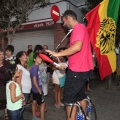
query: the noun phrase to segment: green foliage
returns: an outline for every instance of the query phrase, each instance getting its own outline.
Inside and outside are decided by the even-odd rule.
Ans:
[[[47,5],[49,5],[49,0],[0,0],[0,29],[4,29],[8,31],[6,32],[5,36],[8,40],[9,44],[11,43],[15,36],[15,31],[16,33],[17,28],[19,28],[23,22],[27,22],[26,21],[31,12],[37,9],[45,7]],[[12,27],[12,32],[11,30]]]
[[[47,2],[46,4],[46,0],[0,0],[0,28],[5,29],[7,29],[11,27],[15,27],[16,25],[21,24],[21,23],[26,21],[28,17],[28,16],[33,10],[37,8],[37,9],[40,8],[44,7],[49,3]],[[12,22],[13,21],[15,22]]]
[[[88,6],[90,10],[92,9],[99,4],[99,3],[103,1],[104,0],[87,0]]]
[[[104,0],[86,0],[86,3],[87,7],[83,8],[81,11],[84,15],[88,12],[95,7],[101,2]]]

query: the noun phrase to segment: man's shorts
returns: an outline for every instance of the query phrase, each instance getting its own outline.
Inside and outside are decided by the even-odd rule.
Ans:
[[[33,100],[36,100],[39,105],[40,105],[45,102],[44,96],[42,92],[42,94],[32,92],[33,98]]]
[[[80,101],[87,98],[87,95],[85,93],[85,86],[90,74],[89,70],[88,72],[74,72],[69,69],[67,73],[66,80],[65,79],[64,94],[64,103],[74,103],[78,101]]]

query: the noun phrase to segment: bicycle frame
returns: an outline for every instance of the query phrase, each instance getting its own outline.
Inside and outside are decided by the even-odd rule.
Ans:
[[[95,108],[92,102],[88,96],[87,95],[87,99],[83,99],[86,100],[88,104],[87,105],[87,113],[85,114],[82,108],[82,107],[79,102],[75,102],[77,103],[75,104],[78,108],[78,113],[83,116],[81,119],[75,119],[78,120],[97,120],[97,117]],[[94,117],[93,119],[92,117],[92,112],[94,112]],[[94,108],[94,111],[93,110]]]
[[[95,108],[92,102],[88,96],[87,99],[83,99],[86,100],[88,104],[87,105],[87,111],[86,115],[85,112],[84,112],[80,103],[80,102],[77,101],[77,102],[73,104],[71,103],[72,104],[67,104],[68,106],[72,106],[70,114],[70,118],[71,116],[73,107],[75,106],[73,105],[77,106],[78,109],[76,117],[76,120],[97,120],[97,117]],[[92,116],[92,111],[94,114],[93,115],[95,116]],[[92,117],[93,117],[93,118],[92,119]]]

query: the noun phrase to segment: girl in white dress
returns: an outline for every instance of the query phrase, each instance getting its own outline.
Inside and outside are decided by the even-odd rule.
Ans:
[[[55,106],[56,108],[60,108],[60,106],[64,106],[61,101],[62,97],[63,97],[62,92],[63,94],[63,88],[60,87],[59,78],[59,77],[63,77],[65,74],[65,70],[60,70],[54,66],[53,69],[54,70],[53,73],[52,77],[54,86],[54,92],[55,102]],[[64,63],[65,61],[64,57],[58,57],[60,58],[55,58],[55,60],[54,61],[58,63]],[[57,51],[61,50],[63,49],[60,49]]]

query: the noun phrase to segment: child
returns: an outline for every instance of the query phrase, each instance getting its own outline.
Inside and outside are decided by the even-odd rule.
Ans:
[[[9,81],[6,85],[6,94],[7,104],[7,108],[8,112],[9,120],[21,120],[21,116],[20,116],[22,105],[22,101],[24,101],[24,96],[21,92],[21,91],[20,87],[18,83],[16,83],[16,77],[20,76],[19,75],[19,70],[16,71],[15,75],[13,75],[13,73],[10,69],[9,74],[11,76],[12,80]]]
[[[58,69],[58,68],[54,66],[52,67],[54,71],[53,72],[52,79],[53,77],[54,91],[55,89],[54,94],[55,98],[54,96],[55,100],[55,106],[56,108],[60,108],[61,106],[65,106],[64,105],[61,101],[63,98],[63,87],[61,88],[60,86],[59,77],[61,77],[65,76],[65,69],[63,70]],[[63,57],[59,57],[55,58],[55,61],[59,64],[60,64],[65,62],[65,58]],[[59,52],[64,50],[64,48],[59,48],[58,51]]]
[[[16,58],[13,54],[14,52],[14,46],[10,45],[8,45],[5,51],[5,56],[6,54],[5,59],[5,60],[9,62],[10,63],[9,67],[12,69],[14,69],[15,65],[15,62]]]
[[[45,103],[45,101],[43,97],[43,92],[42,85],[40,77],[39,66],[41,64],[42,60],[39,56],[39,53],[35,53],[33,56],[34,64],[32,66],[30,70],[30,74],[32,83],[32,92],[33,96],[32,111],[33,116],[32,120],[36,120],[37,119],[35,115],[36,107],[37,103],[39,105],[39,109],[41,117],[41,119],[39,120],[44,120]]]

